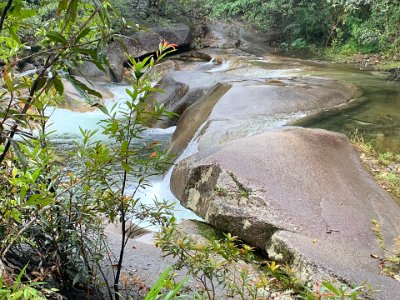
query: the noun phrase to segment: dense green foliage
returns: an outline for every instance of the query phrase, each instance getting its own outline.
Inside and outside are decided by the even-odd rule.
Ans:
[[[393,55],[398,55],[400,44],[400,2],[395,0],[253,0],[166,0],[157,2],[148,1],[146,16],[153,19],[162,18],[177,21],[189,21],[196,24],[201,23],[205,17],[211,17],[222,20],[243,21],[250,26],[263,31],[274,31],[279,33],[280,40],[278,42],[291,49],[301,49],[313,46],[322,47],[331,46],[333,50],[349,54],[358,52],[369,53],[385,51]],[[138,19],[139,14],[135,12],[135,7],[130,14],[125,13],[127,18]],[[113,0],[122,7],[126,2],[130,4],[136,1],[120,0]]]
[[[213,7],[213,12],[216,17],[239,17],[263,30],[277,30],[282,32],[282,41],[289,42],[293,46],[302,47],[303,41],[308,44],[327,45],[338,47],[348,51],[356,51],[360,50],[364,52],[389,51],[398,53],[400,45],[400,2],[391,0],[313,0],[309,1],[301,0],[272,0],[268,1],[252,0],[225,1],[220,0]]]
[[[119,299],[121,270],[127,241],[137,228],[129,220],[134,217],[139,220],[146,218],[151,222],[162,221],[170,207],[161,203],[157,208],[141,205],[138,200],[137,191],[147,186],[149,177],[164,171],[169,164],[169,158],[161,152],[157,143],[138,143],[145,124],[150,118],[157,118],[166,112],[160,107],[146,104],[145,99],[156,90],[152,88],[149,72],[168,52],[173,51],[173,44],[161,43],[155,57],[149,57],[140,62],[131,58],[132,71],[131,78],[132,86],[127,91],[126,101],[119,106],[115,105],[110,111],[96,102],[104,114],[104,119],[99,125],[99,130],[108,139],[102,140],[95,137],[96,131],[81,130],[82,138],[76,142],[71,153],[67,153],[53,143],[48,107],[57,105],[64,100],[64,82],[69,81],[85,100],[92,103],[102,95],[69,73],[82,61],[94,62],[102,71],[108,66],[103,50],[116,31],[110,18],[112,11],[109,1],[91,1],[69,0],[41,2],[42,10],[35,1],[10,0],[0,5],[0,59],[1,67],[0,92],[0,227],[0,299],[41,299],[48,297],[60,298],[54,287],[68,298],[81,297],[89,298],[98,291],[98,286],[105,286],[110,299]],[[111,258],[109,246],[105,237],[104,228],[109,222],[120,223],[121,242],[115,258]],[[21,72],[21,67],[28,62],[36,67],[28,72]],[[116,265],[115,270],[104,269],[105,260],[109,260],[108,265]]]

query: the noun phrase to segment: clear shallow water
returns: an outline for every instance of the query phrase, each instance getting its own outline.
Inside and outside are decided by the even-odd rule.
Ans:
[[[319,120],[309,125],[309,127],[323,128],[329,130],[343,133],[350,136],[354,132],[363,137],[365,141],[372,144],[377,150],[385,152],[385,151],[400,152],[400,83],[392,80],[388,73],[371,71],[366,71],[360,70],[357,66],[333,64],[324,64],[321,69],[312,71],[312,75],[326,76],[344,81],[358,86],[366,98],[366,102],[351,110],[329,118]]]
[[[279,73],[303,76],[315,76],[336,79],[353,85],[359,88],[366,101],[359,106],[337,115],[319,119],[307,125],[307,127],[320,128],[342,133],[351,136],[355,133],[359,136],[362,136],[367,143],[371,143],[378,151],[384,151],[400,152],[400,82],[393,81],[389,73],[360,69],[360,66],[347,64],[336,64],[319,62],[275,56],[269,57],[260,57],[256,60],[251,60],[250,63],[255,66],[269,71],[271,74],[275,73]]]

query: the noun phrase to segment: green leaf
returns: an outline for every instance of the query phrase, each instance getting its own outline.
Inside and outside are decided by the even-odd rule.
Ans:
[[[21,223],[21,212],[16,209],[17,208],[12,208],[11,213],[11,215],[15,221],[19,223],[20,221]]]
[[[41,172],[41,169],[39,169],[35,170],[32,174],[32,181],[35,182],[36,182],[36,181],[39,176]]]
[[[3,73],[3,78],[9,92],[13,91],[13,85],[12,80],[8,72],[7,71],[6,69]]]
[[[125,163],[127,162],[121,161],[121,164],[124,170],[128,173],[129,173],[131,169],[129,165],[130,164]]]
[[[97,51],[95,50],[83,48],[74,48],[74,52],[90,56],[91,57],[96,57],[97,53]]]
[[[48,37],[49,39],[49,40],[58,43],[56,42],[63,44],[67,44],[67,40],[59,33],[55,31],[51,31],[46,34],[47,39]]]
[[[81,271],[79,271],[74,277],[72,285],[74,286],[81,280],[82,276]]]
[[[68,76],[67,79],[74,87],[78,92],[81,96],[87,100],[90,100],[89,94],[93,95],[99,98],[102,98],[102,95],[98,92],[90,88],[81,82],[77,80],[74,76]]]
[[[153,285],[149,293],[146,295],[145,300],[155,300],[159,294],[160,290],[162,289],[169,274],[172,268],[170,267],[168,267],[160,276],[157,280]]]
[[[57,15],[60,15],[62,11],[66,10],[68,6],[68,0],[60,0],[58,6],[57,11]]]
[[[20,196],[20,203],[22,203],[25,198],[27,192],[27,188],[24,186],[21,187]]]
[[[20,285],[22,277],[25,272],[28,265],[27,263],[20,272],[17,277],[15,281],[13,286],[13,290],[14,292],[17,291]],[[15,299],[17,299],[16,297]]]
[[[70,2],[68,6],[66,15],[67,19],[67,22],[75,22],[77,14],[78,6],[78,0],[70,0]]]
[[[121,153],[121,155],[125,155],[127,151],[129,143],[128,145],[128,140],[127,142],[126,140],[122,142],[120,151]]]
[[[54,87],[59,95],[63,95],[64,91],[64,86],[60,78],[58,76],[53,78]]]
[[[321,284],[330,291],[334,293],[335,295],[339,295],[340,294],[338,290],[332,283],[328,281],[325,281]]]
[[[98,109],[99,107],[100,111],[104,113],[104,114],[109,116],[109,114],[108,110],[106,106],[100,104],[99,106],[98,104]]]
[[[48,80],[44,77],[39,77],[41,78],[37,78],[38,82],[36,86],[36,91],[38,91],[44,87],[47,81]]]
[[[187,281],[188,279],[186,278],[184,279],[177,284],[175,288],[162,298],[165,300],[171,300],[175,298],[175,297],[180,291],[183,286]]]
[[[77,37],[76,40],[77,41],[81,40],[81,39],[91,32],[91,28],[89,27],[87,27],[83,29]]]
[[[15,26],[10,26],[9,29],[10,36],[16,41],[19,43],[20,43],[20,39],[18,35],[18,28]]]
[[[39,194],[35,194],[31,196],[25,204],[24,206],[33,206],[38,205],[45,206],[49,205],[52,201],[52,198],[45,197],[41,197],[43,196]]]

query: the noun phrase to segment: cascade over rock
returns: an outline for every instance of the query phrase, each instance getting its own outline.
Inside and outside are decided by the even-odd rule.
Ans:
[[[400,235],[400,206],[375,181],[362,165],[350,142],[342,135],[322,130],[283,126],[301,118],[319,113],[340,112],[363,102],[362,91],[347,82],[311,76],[287,76],[284,70],[270,70],[264,73],[262,67],[245,65],[239,59],[237,63],[222,61],[221,65],[192,79],[189,71],[176,71],[169,75],[176,81],[189,85],[189,89],[202,85],[213,85],[204,96],[187,108],[181,116],[171,140],[170,153],[179,154],[194,136],[198,152],[178,162],[171,177],[171,190],[183,205],[203,217],[205,221],[219,229],[233,233],[245,241],[266,251],[271,259],[288,263],[305,279],[335,278],[344,283],[361,285],[368,282],[377,290],[375,299],[395,299],[400,292],[400,286],[395,279],[380,274],[380,261],[373,256],[385,257],[371,226],[371,219],[380,222],[388,249],[394,249],[394,239]],[[312,70],[315,66],[288,59],[291,68]],[[267,66],[276,66],[272,57]]]

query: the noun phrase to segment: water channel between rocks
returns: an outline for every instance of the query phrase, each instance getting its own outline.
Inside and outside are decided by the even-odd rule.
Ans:
[[[388,74],[377,72],[360,70],[357,66],[322,63],[275,56],[256,56],[222,52],[218,50],[217,56],[222,57],[222,63],[177,61],[183,71],[181,75],[177,71],[177,77],[193,85],[202,85],[204,81],[213,83],[235,81],[261,81],[273,84],[283,84],[283,79],[290,77],[313,76],[337,79],[356,86],[361,90],[365,101],[359,106],[328,118],[316,119],[306,126],[322,128],[347,134],[357,132],[364,137],[365,141],[370,142],[381,151],[400,151],[400,132],[398,128],[400,121],[400,88],[398,83],[389,80]],[[104,117],[103,112],[97,111],[81,113],[63,109],[55,109],[50,112],[52,125],[50,129],[57,131],[54,141],[60,145],[71,145],[72,141],[80,136],[79,127],[86,129],[98,129],[97,123]],[[154,177],[151,181],[152,186],[140,192],[140,196],[143,202],[147,203],[152,202],[155,197],[176,203],[176,216],[178,220],[192,218],[196,218],[195,214],[181,206],[170,190],[169,182],[172,171],[170,170],[163,176]],[[144,141],[156,140],[167,146],[170,137],[174,131],[175,127],[164,129],[149,129],[144,132]],[[305,116],[304,112],[284,116],[272,117],[258,130],[269,130],[280,127],[292,120]],[[127,99],[125,90],[129,86],[109,84],[103,85],[115,95],[114,101],[106,101],[106,106],[110,107],[116,102],[120,103]],[[182,159],[196,152],[196,142],[193,140],[178,159]],[[97,139],[105,139],[101,134],[97,134]]]

